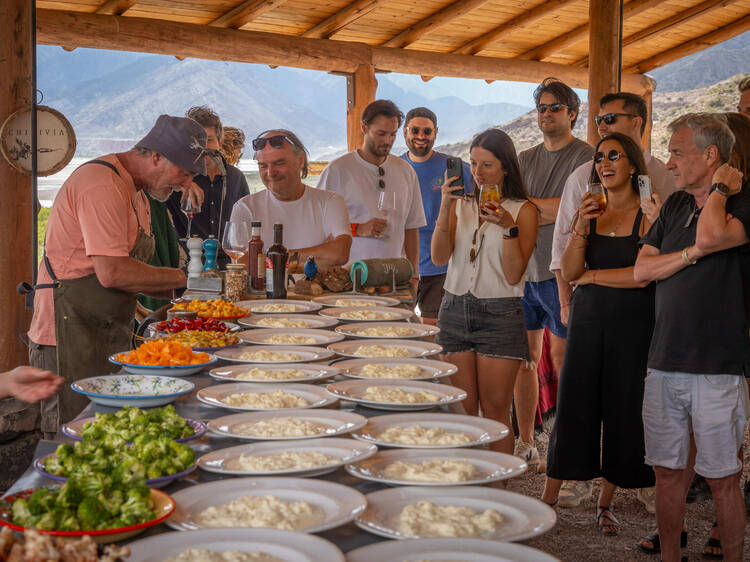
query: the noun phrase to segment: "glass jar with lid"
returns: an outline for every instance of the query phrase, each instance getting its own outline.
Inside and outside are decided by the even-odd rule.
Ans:
[[[226,265],[225,280],[225,297],[231,301],[240,301],[246,299],[247,283],[247,272],[243,264],[230,264]]]

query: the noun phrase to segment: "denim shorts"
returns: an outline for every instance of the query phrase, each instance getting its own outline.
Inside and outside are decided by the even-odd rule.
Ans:
[[[544,281],[536,282],[526,282],[522,302],[525,323],[528,331],[540,330],[547,326],[556,337],[567,338],[567,329],[562,322],[560,314],[560,305],[556,278]]]
[[[434,340],[443,347],[445,353],[473,351],[478,354],[490,357],[519,359],[528,361],[530,356],[520,297],[479,299],[469,293],[458,296],[446,291],[441,304],[438,317],[438,325],[440,331]]]

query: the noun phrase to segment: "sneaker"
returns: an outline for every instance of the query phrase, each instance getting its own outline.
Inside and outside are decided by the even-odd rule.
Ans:
[[[565,481],[560,489],[558,506],[566,508],[576,507],[591,496],[593,488],[593,481]]]
[[[540,456],[537,448],[520,439],[519,439],[515,449],[515,456],[520,457],[526,463],[529,468],[533,468],[538,466],[540,462]]]
[[[655,513],[655,487],[649,487],[647,488],[642,488],[638,489],[636,497],[644,506],[647,512],[651,514]]]

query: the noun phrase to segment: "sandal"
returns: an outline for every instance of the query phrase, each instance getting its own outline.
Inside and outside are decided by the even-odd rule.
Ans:
[[[605,506],[597,505],[597,515],[596,520],[600,533],[609,536],[615,536],[619,535],[619,521],[617,520],[609,506]],[[609,523],[605,522],[609,520]]]
[[[719,538],[709,537],[704,546],[704,548],[701,554],[703,558],[707,559],[718,560],[723,560],[724,557],[722,552],[718,553],[707,552],[707,548],[716,548],[721,550],[722,546]],[[718,523],[714,521],[712,528],[718,528]]]
[[[647,554],[657,554],[661,553],[660,537],[658,532],[650,534],[643,537],[636,543],[636,547],[643,552]],[[680,534],[680,548],[685,548],[687,545],[687,531],[683,530]],[[652,545],[650,548],[644,545],[642,541],[649,541]]]
[[[544,503],[550,507],[555,511],[558,504],[559,499],[557,499],[552,502],[547,502],[543,500],[540,500]]]

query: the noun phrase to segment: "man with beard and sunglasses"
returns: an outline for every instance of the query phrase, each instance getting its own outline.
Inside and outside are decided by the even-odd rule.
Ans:
[[[400,157],[410,164],[417,174],[427,224],[419,229],[419,282],[416,301],[419,308],[421,321],[428,324],[436,325],[438,314],[444,291],[443,286],[446,278],[447,266],[436,266],[431,259],[431,240],[440,208],[442,195],[441,189],[449,155],[432,150],[438,132],[436,115],[426,107],[417,107],[407,112],[403,133],[408,150]],[[463,163],[463,178],[467,184],[465,188],[467,193],[472,191],[472,176],[468,163]]]
[[[410,165],[390,152],[404,115],[391,100],[375,100],[363,110],[361,128],[364,138],[363,146],[334,160],[322,171],[317,188],[333,191],[343,196],[346,202],[351,223],[352,244],[349,261],[371,258],[389,258],[405,256],[412,264],[414,273],[410,283],[416,292],[419,258],[419,242],[418,229],[426,224],[421,195],[416,174]]]

